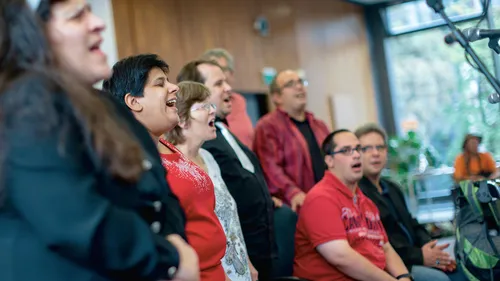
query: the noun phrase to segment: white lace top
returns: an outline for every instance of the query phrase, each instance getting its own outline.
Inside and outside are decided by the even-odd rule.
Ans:
[[[221,224],[226,235],[226,239],[227,247],[225,255],[222,260],[222,264],[228,277],[233,281],[251,281],[251,276],[247,257],[248,257],[246,248],[237,211],[237,205],[233,198],[229,192],[225,183],[222,178],[219,166],[211,154],[204,149],[200,149],[200,155],[203,159],[208,170],[208,174],[213,182],[214,186],[216,202],[215,207],[215,212]]]

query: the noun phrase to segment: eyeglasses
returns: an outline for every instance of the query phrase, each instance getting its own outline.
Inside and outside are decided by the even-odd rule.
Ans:
[[[293,88],[299,85],[306,87],[308,84],[308,82],[302,79],[297,79],[299,80],[291,80],[286,83],[281,87],[284,88]]]
[[[349,156],[353,154],[354,152],[355,151],[361,154],[362,150],[362,147],[359,145],[353,148],[349,146],[341,148],[340,150],[335,151],[331,153],[330,154],[330,155],[341,154],[347,156]]]
[[[191,108],[191,112],[196,111],[202,109],[208,111],[210,111],[210,109],[216,110],[216,105],[212,103],[202,103],[204,104],[199,104],[195,105]]]
[[[387,148],[387,146],[385,145],[378,145],[374,146],[372,145],[362,146],[362,152],[365,153],[369,153],[374,151],[375,149],[378,152],[384,152]]]
[[[233,73],[233,69],[227,66],[223,67],[219,67],[224,71],[222,72],[228,72]]]

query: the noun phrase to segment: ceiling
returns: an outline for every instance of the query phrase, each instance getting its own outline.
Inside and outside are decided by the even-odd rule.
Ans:
[[[361,5],[365,6],[378,5],[383,4],[381,5],[386,5],[399,3],[413,1],[411,0],[346,0],[346,1]]]

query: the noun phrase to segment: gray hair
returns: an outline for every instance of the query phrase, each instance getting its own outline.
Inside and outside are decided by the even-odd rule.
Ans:
[[[356,129],[356,131],[354,132],[357,138],[360,138],[365,135],[372,133],[376,133],[380,135],[384,140],[385,143],[387,143],[387,135],[384,129],[374,123],[368,123]]]
[[[226,50],[222,48],[216,48],[208,50],[202,55],[201,59],[210,60],[214,58],[224,58],[227,62],[227,68],[232,72],[234,72],[234,59],[232,55]]]

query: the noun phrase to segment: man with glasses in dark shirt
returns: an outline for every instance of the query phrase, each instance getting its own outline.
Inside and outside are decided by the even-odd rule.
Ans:
[[[368,124],[356,129],[355,135],[359,138],[363,154],[363,178],[359,181],[359,186],[363,193],[375,203],[379,209],[381,220],[386,230],[391,244],[411,271],[415,280],[431,280],[435,281],[464,280],[460,272],[449,274],[456,269],[456,264],[444,250],[449,244],[438,245],[436,240],[432,241],[430,236],[424,227],[419,224],[417,220],[412,217],[407,208],[401,187],[395,183],[381,177],[381,173],[387,162],[387,139],[385,131],[375,124]],[[449,272],[448,276],[445,272]]]

